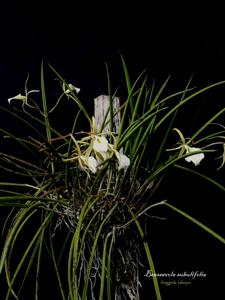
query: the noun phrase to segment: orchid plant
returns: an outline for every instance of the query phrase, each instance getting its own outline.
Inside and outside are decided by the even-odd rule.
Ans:
[[[144,252],[152,274],[156,272],[150,244],[145,239],[148,213],[157,206],[163,206],[183,216],[225,245],[225,239],[206,225],[159,196],[161,182],[165,181],[167,170],[174,168],[179,168],[191,175],[203,177],[207,181],[225,192],[225,186],[197,170],[207,157],[219,151],[220,169],[223,167],[225,159],[224,125],[215,122],[225,111],[224,107],[214,115],[194,132],[191,137],[186,138],[175,121],[180,109],[209,90],[224,85],[225,81],[218,82],[198,90],[193,90],[188,83],[184,90],[167,95],[166,89],[169,78],[157,89],[154,83],[148,85],[143,73],[132,83],[123,57],[121,57],[127,91],[127,96],[122,102],[118,112],[113,112],[113,100],[116,94],[112,94],[109,73],[107,68],[108,91],[110,102],[108,113],[111,131],[104,132],[104,127],[108,125],[106,115],[100,131],[95,119],[85,106],[85,102],[78,97],[82,91],[64,79],[53,67],[49,66],[60,83],[62,90],[53,104],[48,101],[43,63],[41,67],[41,90],[27,90],[28,78],[25,83],[25,95],[20,94],[8,99],[9,108],[0,107],[1,111],[14,121],[26,125],[24,135],[18,136],[2,128],[0,132],[12,145],[9,150],[17,147],[22,155],[1,151],[0,166],[4,174],[10,173],[13,180],[0,182],[1,187],[0,206],[12,208],[7,217],[3,228],[4,244],[1,250],[0,265],[0,280],[8,286],[3,291],[5,299],[22,299],[32,277],[34,282],[30,297],[35,300],[43,299],[45,282],[49,279],[45,274],[47,268],[52,270],[51,276],[57,299],[67,300],[114,299],[141,299],[141,278],[140,273]],[[59,128],[53,128],[54,114],[69,102],[74,102],[73,126],[65,133]],[[156,300],[163,299],[157,277],[152,277]],[[122,113],[117,134],[113,131],[113,120],[117,113]],[[85,121],[89,129],[84,131],[78,120]],[[174,133],[178,134],[180,141],[173,143]],[[216,129],[213,133],[209,130],[213,125]],[[33,92],[37,99],[30,98]],[[22,104],[14,105],[18,99]]]

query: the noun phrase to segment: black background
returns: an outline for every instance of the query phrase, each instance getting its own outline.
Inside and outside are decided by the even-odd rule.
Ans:
[[[92,105],[92,99],[102,93],[106,92],[107,85],[104,62],[108,63],[116,87],[121,85],[121,76],[119,53],[123,54],[131,74],[136,78],[145,67],[149,77],[161,81],[172,74],[173,85],[181,89],[192,74],[197,85],[202,86],[206,84],[225,79],[225,25],[218,6],[214,5],[207,8],[205,3],[198,9],[192,3],[183,3],[181,7],[171,4],[166,6],[162,2],[157,5],[147,4],[112,4],[98,5],[85,2],[79,7],[76,2],[50,2],[37,5],[34,1],[22,7],[20,3],[8,2],[1,7],[0,50],[0,80],[1,90],[0,105],[7,105],[7,98],[23,92],[24,82],[29,71],[31,89],[38,89],[40,65],[42,59],[52,64],[68,81],[81,88],[81,94],[87,105]],[[194,225],[165,209],[157,209],[155,214],[167,219],[163,221],[153,218],[149,221],[148,238],[152,246],[153,255],[156,259],[156,269],[163,273],[201,271],[207,274],[207,279],[195,279],[189,287],[162,287],[162,299],[224,299],[223,281],[224,277],[224,248],[222,244],[199,229]],[[176,175],[172,173],[170,184],[164,187],[165,198],[191,214],[223,235],[224,225],[223,206],[224,194],[202,182],[198,182],[194,179],[187,179],[183,174],[179,174],[179,182],[173,180]],[[206,100],[203,112],[207,115],[218,105],[217,97],[221,103],[225,103],[225,92],[221,90]],[[144,278],[144,293],[147,294],[150,278]],[[224,184],[224,172],[220,171],[218,177]],[[1,114],[1,125],[8,121]],[[68,111],[60,119],[66,119]],[[143,296],[143,300],[151,298]]]

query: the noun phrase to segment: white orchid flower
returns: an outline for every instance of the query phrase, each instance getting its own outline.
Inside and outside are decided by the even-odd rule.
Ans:
[[[68,86],[70,88],[66,89],[66,86],[64,82],[63,83],[63,90],[65,94],[68,94],[72,92],[70,91],[76,91],[74,92],[79,93],[80,92],[80,88],[74,86],[73,84],[69,83]]]
[[[83,155],[80,155],[79,158],[79,162],[82,170],[83,168],[84,172],[87,167],[88,167],[88,168],[92,173],[96,173],[97,171],[98,163],[96,159],[92,156],[89,156],[87,157]]]
[[[108,143],[107,139],[103,136],[101,136],[95,135],[94,137],[93,146],[93,150],[97,152],[104,153],[108,151]]]
[[[19,94],[15,96],[8,99],[8,103],[11,104],[11,101],[14,100],[21,100],[24,104],[28,105],[27,100],[28,100],[28,96],[30,93],[39,92],[39,90],[32,90],[28,92],[26,92],[26,95]]]
[[[173,130],[177,132],[181,140],[181,145],[172,149],[167,149],[167,151],[171,151],[180,149],[180,152],[178,157],[181,157],[184,153],[186,151],[185,155],[186,154],[192,154],[184,158],[188,162],[192,162],[196,166],[200,164],[201,160],[205,157],[204,153],[195,153],[203,150],[201,148],[191,147],[187,144],[190,142],[190,138],[188,142],[187,142],[182,133],[178,128],[173,128]]]
[[[32,93],[40,92],[40,90],[32,90],[28,91],[27,86],[29,77],[29,73],[28,75],[25,82],[25,95],[19,94],[15,96],[8,99],[8,103],[11,104],[11,101],[14,100],[21,100],[23,102],[23,106],[25,104],[30,107],[34,107],[33,106],[28,104],[28,96],[31,92]]]
[[[24,96],[20,94],[17,95],[8,99],[8,103],[10,104],[11,100],[15,100],[13,99],[18,100],[26,101],[26,96]]]
[[[89,156],[87,160],[87,163],[88,167],[91,171],[91,172],[95,174],[97,171],[98,162],[97,161],[93,156]]]
[[[199,165],[201,161],[205,156],[204,153],[196,153],[198,154],[193,154],[189,156],[185,157],[185,160],[188,162],[193,162],[195,166]],[[191,147],[187,145],[185,145],[186,153],[187,154],[193,153],[201,151],[201,149],[199,148]]]
[[[118,168],[119,170],[124,169],[126,169],[130,164],[130,159],[125,155],[117,151],[115,151],[116,156],[118,160]]]

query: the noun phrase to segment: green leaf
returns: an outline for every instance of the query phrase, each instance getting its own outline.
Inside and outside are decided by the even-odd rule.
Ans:
[[[179,214],[183,216],[189,220],[193,223],[197,225],[211,235],[224,244],[225,244],[225,239],[214,231],[199,221],[192,217],[188,214],[174,206],[166,202],[164,204],[171,209]]]
[[[156,273],[152,257],[149,246],[147,241],[145,241],[145,235],[141,227],[140,223],[133,212],[132,211],[128,206],[128,210],[134,220],[139,232],[140,236],[143,241],[144,246],[146,255],[149,263],[150,270],[152,274],[156,274]],[[161,300],[161,295],[158,283],[157,277],[155,276],[152,277],[155,290],[157,300]]]

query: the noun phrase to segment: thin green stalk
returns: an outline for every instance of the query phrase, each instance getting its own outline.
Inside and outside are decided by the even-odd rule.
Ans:
[[[87,239],[87,235],[91,230],[90,226],[95,223],[94,222],[95,218],[97,217],[101,210],[100,207],[94,214],[90,220],[85,227],[84,232],[83,231],[81,240],[80,245],[80,249],[83,249],[85,242],[86,237]],[[77,263],[78,265],[80,260],[82,253],[80,250],[77,260]]]
[[[141,127],[137,133],[136,138],[131,140],[133,141],[133,145],[129,145],[131,144],[131,141],[128,145],[128,146],[132,146],[130,151],[128,152],[126,152],[126,147],[125,149],[125,153],[130,153],[130,157],[132,158],[132,161],[135,160],[135,155],[138,151],[136,150],[142,146],[142,143],[139,141],[142,140],[143,134],[143,129],[145,128]],[[147,143],[147,140],[146,141]]]
[[[46,97],[45,87],[44,70],[43,62],[42,60],[41,67],[41,89],[42,97],[43,111],[45,122],[46,131],[47,139],[50,143],[51,139],[51,135],[50,124],[48,116],[47,100]]]
[[[130,78],[128,70],[124,59],[122,55],[120,55],[121,60],[122,64],[125,77],[126,84],[128,93],[129,95],[131,91],[132,90]],[[131,115],[133,112],[133,98],[131,93],[131,95],[130,102],[129,100]]]
[[[4,267],[5,265],[5,272],[7,283],[9,287],[11,286],[11,293],[17,300],[18,298],[11,285],[11,281],[10,269],[9,264],[11,259],[12,253],[15,247],[14,246],[15,243],[19,234],[27,222],[32,216],[36,211],[31,211],[31,213],[26,217],[25,217],[27,212],[26,210],[22,210],[22,213],[18,213],[16,219],[16,220],[12,228],[13,229],[14,225],[16,227],[16,231],[12,230],[9,234],[6,238],[10,240],[7,253],[7,256],[5,256]],[[19,295],[31,266],[31,265],[33,261],[33,256],[34,256],[37,249],[35,251],[35,248],[32,255],[31,255],[29,263],[26,269],[26,271],[23,277],[23,280],[20,285],[20,288],[17,294]],[[20,218],[22,214],[25,218],[25,219],[24,220]],[[25,215],[23,213],[24,211]]]
[[[139,160],[137,170],[138,171],[142,162],[142,159],[145,153],[146,149],[149,145],[148,143],[151,137],[152,130],[154,129],[155,116],[153,116],[153,118],[149,123],[147,127],[141,136],[141,139],[137,141],[136,145],[135,152],[133,152],[131,156],[133,162],[139,155]],[[141,147],[143,147],[142,151],[141,148]],[[142,126],[141,129],[143,128]],[[140,152],[141,149],[141,154]],[[149,153],[148,154],[149,156]]]
[[[123,132],[125,121],[129,113],[128,109],[129,107],[129,105],[132,100],[133,94],[134,94],[134,90],[136,86],[141,78],[143,74],[143,71],[136,80],[131,89],[128,93],[128,96],[124,106],[124,111],[123,109],[121,120],[119,126],[117,138],[117,144],[120,139]]]
[[[36,272],[35,289],[35,300],[38,300],[39,283],[39,279],[40,269],[42,255],[42,251],[44,239],[45,228],[45,226],[41,232],[40,237],[38,240],[39,245],[38,246],[37,264]]]
[[[173,125],[178,112],[178,108],[174,113],[168,127],[167,128],[166,132],[161,143],[154,162],[152,168],[154,171],[156,164],[157,164],[159,159],[163,152],[165,146],[168,139],[168,137]],[[191,77],[188,82],[186,86],[184,92],[183,90],[182,95],[180,101],[181,102],[182,102],[187,92],[188,90],[189,92],[189,86],[191,82],[192,78],[193,77]]]
[[[79,110],[75,117],[72,128],[71,133],[73,136],[78,120],[78,119],[80,115],[81,110]],[[66,164],[65,169],[65,180],[67,190],[68,188],[69,180],[68,182],[69,174],[69,169],[68,164]],[[71,138],[68,145],[67,154],[67,158],[69,158],[71,154],[72,150],[72,146],[74,142],[73,142],[72,138]]]
[[[195,97],[211,89],[220,85],[221,85],[225,84],[225,81],[222,81],[215,83],[197,91],[189,96],[181,102],[169,110],[169,112],[157,123],[155,127],[155,132],[158,128],[158,127],[162,125],[169,116],[173,114],[176,110]]]
[[[13,284],[18,275],[19,272],[26,258],[35,242],[42,231],[42,230],[46,225],[46,224],[49,220],[51,218],[52,214],[49,214],[45,219],[38,230],[37,231],[26,249],[25,252],[20,260],[20,261],[15,271],[8,290],[5,300],[8,300],[10,295]]]
[[[153,98],[153,94],[155,85],[155,81],[153,80],[150,86],[151,87],[146,87],[145,95],[144,100],[144,102],[142,106],[142,114],[144,114],[147,109],[147,106],[150,106],[150,104]]]
[[[147,78],[146,77],[143,81],[139,91],[135,105],[133,112],[131,116],[131,123],[134,122],[135,119],[137,114],[140,103],[142,99],[142,97],[144,90],[144,86],[145,88]]]
[[[47,203],[52,202],[56,202],[57,200],[45,197],[34,197],[31,195],[19,196],[15,195],[17,196],[1,196],[0,199],[0,206],[7,206],[4,204],[9,202],[7,201],[26,201],[31,200],[37,202],[37,205],[41,205],[38,202],[42,201]]]
[[[102,267],[100,281],[100,285],[99,300],[104,300],[104,285],[105,281],[106,267],[107,248],[107,246],[108,240],[111,234],[111,233],[107,235],[105,240],[104,243],[102,258],[101,269]]]
[[[180,156],[175,155],[168,159],[166,163],[162,164],[154,171],[150,174],[149,178],[149,182],[151,181],[164,171],[166,171],[170,166],[174,165],[177,161],[189,156],[193,155],[189,153],[190,154],[187,154]],[[196,154],[199,153],[211,152],[211,150],[202,150],[198,152],[196,150]]]
[[[49,143],[51,144],[51,129],[48,114],[47,102],[45,88],[44,71],[43,62],[42,60],[41,67],[41,88],[42,98],[43,110],[45,122],[46,134],[48,142]],[[50,163],[51,167],[51,171],[53,175],[55,170],[54,162],[52,162]]]
[[[175,167],[188,172],[196,175],[199,176],[205,180],[208,181],[224,192],[225,192],[225,187],[216,181],[209,177],[199,172],[186,167],[180,165],[174,164],[174,168]]]
[[[71,244],[69,253],[68,264],[68,275],[69,295],[70,299],[79,300],[78,288],[77,283],[77,273],[79,252],[80,235],[82,227],[83,222],[85,215],[89,210],[91,206],[87,207],[92,199],[93,198],[89,197],[84,204],[81,210],[78,223]],[[71,267],[72,265],[72,269],[71,271]],[[71,273],[72,270],[72,275]]]
[[[59,270],[56,260],[55,253],[53,245],[53,240],[51,234],[52,236],[52,229],[51,231],[52,222],[50,222],[49,239],[50,244],[51,256],[53,263],[56,274],[56,275],[58,282],[59,287],[62,299],[65,300],[66,300],[63,288],[61,279]]]
[[[0,261],[0,275],[3,269],[4,265],[7,255],[12,243],[14,236],[18,234],[20,230],[21,226],[21,224],[25,224],[28,220],[35,212],[33,207],[30,207],[23,211],[22,212],[20,216],[19,216],[9,232],[6,239],[1,256]],[[32,210],[31,212],[30,214],[30,210]]]
[[[225,112],[225,108],[222,109],[209,120],[198,130],[195,133],[190,139],[189,141],[191,141],[195,139],[200,133],[212,123],[213,123],[215,119],[216,119]]]
[[[149,119],[153,117],[157,114],[164,110],[163,108],[155,112],[151,113],[143,119],[143,118],[140,119],[135,122],[130,126],[128,127],[126,131],[121,138],[118,145],[119,148],[123,146],[124,143],[134,135],[134,133],[148,121],[149,121]]]
[[[38,243],[39,243],[38,241],[37,244],[36,244],[32,253],[29,259],[29,262],[27,266],[26,267],[26,271],[24,275],[23,274],[23,279],[21,283],[20,284],[20,288],[18,292],[18,296],[19,296],[27,279],[29,275],[29,273],[33,264],[34,264],[34,260],[39,247]]]
[[[111,300],[112,293],[111,288],[111,260],[112,252],[115,236],[115,230],[113,227],[113,229],[110,245],[108,254],[107,263],[107,299],[110,300]]]
[[[3,137],[6,138],[11,139],[15,141],[20,145],[30,152],[36,159],[38,157],[34,151],[32,151],[32,150],[27,144],[29,143],[23,140],[24,139],[19,138],[7,131],[1,128],[0,127],[0,131],[3,132],[5,136]]]
[[[225,244],[225,239],[214,231],[205,225],[194,218],[192,217],[188,214],[174,206],[166,202],[163,204],[165,205],[174,211],[175,211],[179,214],[183,216],[189,220],[193,223],[197,225],[204,230],[221,242],[224,244]]]
[[[8,113],[17,119],[21,121],[27,126],[33,130],[35,132],[44,140],[45,140],[45,136],[34,126],[24,118],[19,116],[19,115],[10,110],[7,109],[1,106],[0,105],[0,109],[3,111]]]
[[[156,273],[152,257],[149,246],[147,242],[146,240],[145,242],[145,235],[141,227],[140,223],[137,219],[135,215],[129,207],[128,206],[128,210],[134,220],[139,232],[140,236],[143,241],[144,246],[146,255],[149,263],[150,270],[152,274],[156,274]],[[155,276],[152,277],[155,290],[157,300],[161,300],[161,295],[158,283],[157,277]]]
[[[139,105],[142,98],[143,93],[147,78],[145,78],[138,93],[137,99],[134,107],[133,112],[131,116],[130,124],[134,123],[136,116],[138,112]],[[131,141],[127,141],[125,147],[125,152],[126,154],[127,150],[130,145],[130,144],[134,144],[138,142],[138,133],[134,140],[132,138]],[[142,128],[142,126],[139,131],[139,134],[141,134]],[[130,152],[131,154],[133,150],[131,150]]]
[[[170,78],[170,76],[168,76],[168,77],[164,82],[160,88],[158,92],[153,100],[151,104],[151,108],[150,106],[151,109],[155,107],[156,104],[159,99],[159,98],[167,85],[168,82]]]
[[[46,170],[36,165],[25,160],[19,158],[15,156],[7,154],[8,153],[1,153],[0,151],[0,155],[2,155],[1,160],[6,161],[4,160],[3,160],[5,157],[7,163],[12,164],[13,162],[13,166],[17,166],[17,168],[28,171],[25,173],[34,173],[37,177],[38,175],[42,176],[47,175],[47,174]],[[40,171],[44,173],[36,173],[34,172]],[[22,166],[25,165],[24,167]],[[29,167],[31,168],[28,168]]]
[[[90,274],[93,261],[94,256],[98,241],[104,225],[108,220],[117,206],[117,204],[115,204],[110,210],[101,223],[96,234],[94,242],[92,248],[89,261],[88,264],[85,279],[84,286],[82,296],[82,300],[86,300],[87,295],[87,291],[89,282]]]
[[[91,121],[92,122],[90,117],[87,111],[84,106],[75,93],[71,90],[71,93],[73,97],[72,99],[76,102],[78,106],[83,112],[85,116],[91,125]],[[64,83],[67,89],[70,89],[68,85],[62,77],[56,70],[57,69],[53,68],[50,64],[48,64],[51,69],[57,76],[61,81],[63,83]]]
[[[68,245],[70,236],[71,236],[71,232],[69,230],[67,234],[67,235],[63,244],[62,245],[60,253],[59,252],[57,263],[56,261],[57,266],[59,266],[61,262],[61,260],[63,256],[63,255],[65,252],[66,246]]]

